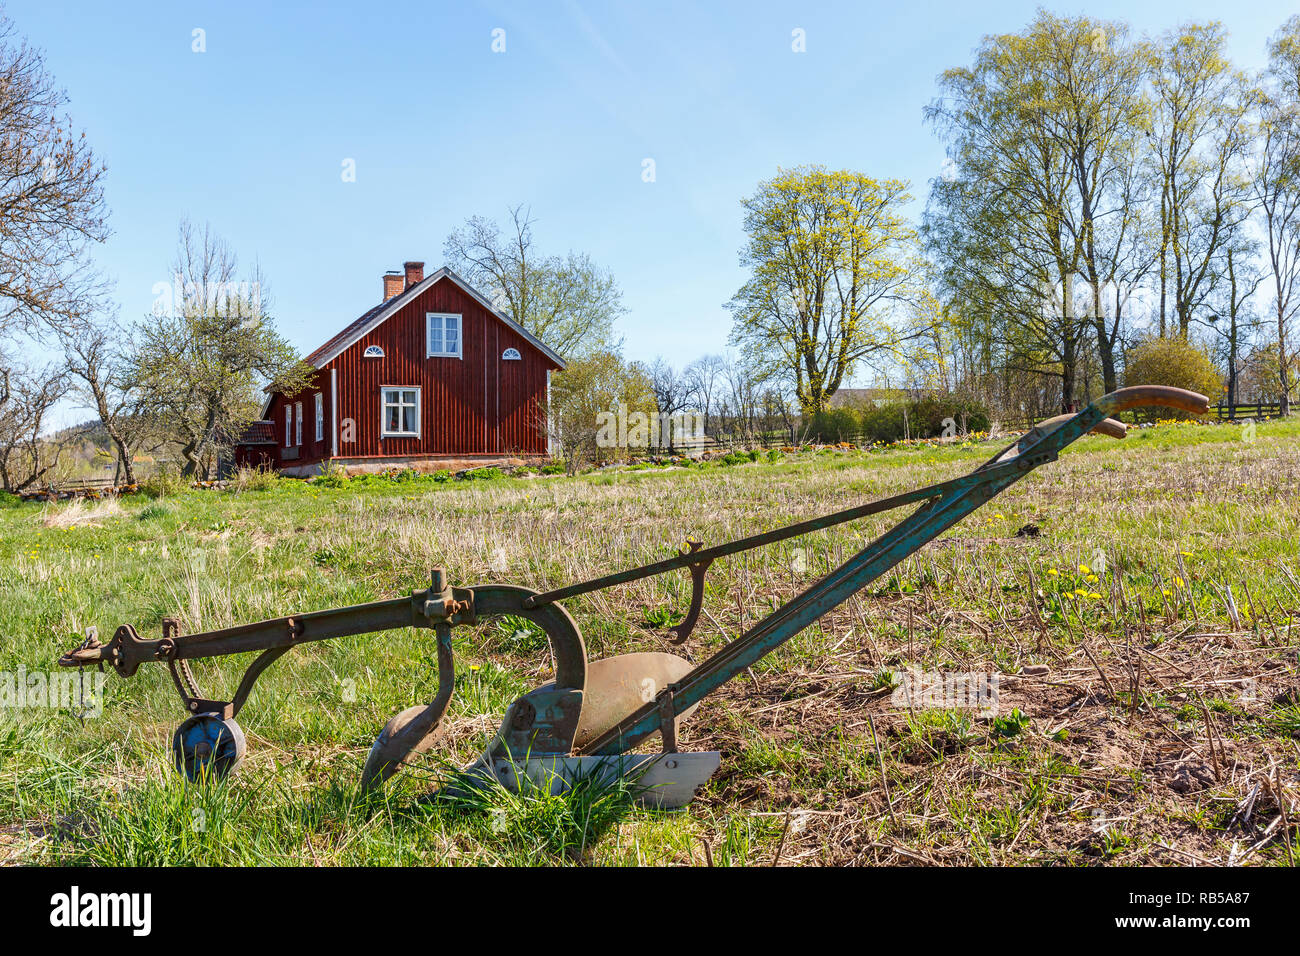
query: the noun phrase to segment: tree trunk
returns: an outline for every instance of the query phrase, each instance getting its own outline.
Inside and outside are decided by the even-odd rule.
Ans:
[[[109,435],[116,448],[120,468],[126,479],[126,484],[131,485],[137,484],[132,461],[132,456],[120,434],[113,428],[108,428]]]
[[[1281,389],[1280,406],[1280,412],[1282,416],[1288,416],[1290,409],[1289,396],[1290,382],[1286,342],[1286,330],[1285,313],[1281,298],[1279,296],[1278,307],[1278,331],[1279,339],[1278,346],[1279,368],[1279,376]]]
[[[1227,263],[1230,287],[1229,308],[1229,324],[1228,382],[1226,399],[1231,416],[1237,401],[1237,363],[1238,341],[1238,288],[1235,272],[1233,252],[1229,249]]]

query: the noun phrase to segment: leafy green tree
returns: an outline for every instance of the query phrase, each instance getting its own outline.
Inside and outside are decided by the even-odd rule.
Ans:
[[[1008,365],[1060,379],[1060,404],[1066,407],[1075,396],[1089,328],[1094,331],[1106,386],[1113,384],[1122,302],[1147,267],[1137,215],[1139,185],[1132,173],[1143,106],[1143,67],[1124,25],[1081,17],[1059,17],[1042,10],[1024,32],[984,38],[970,67],[947,70],[940,79],[941,94],[925,113],[947,143],[951,166],[933,186],[924,232],[949,307],[969,321],[984,323]],[[1103,290],[1109,284],[1118,290],[1109,318]]]
[[[1226,55],[1227,34],[1221,23],[1188,24],[1166,34],[1149,51],[1152,97],[1152,118],[1146,133],[1149,145],[1148,160],[1159,205],[1159,249],[1157,261],[1160,286],[1159,327],[1162,336],[1171,324],[1185,337],[1197,312],[1206,308],[1216,289],[1226,278],[1226,251],[1243,228],[1249,213],[1250,182],[1246,164],[1252,141],[1247,114],[1254,96],[1244,74],[1233,66]]]
[[[1291,327],[1300,308],[1300,15],[1291,17],[1269,44],[1270,60],[1264,77],[1258,158],[1254,179],[1254,192],[1262,217],[1277,337],[1277,369],[1283,414],[1289,414],[1294,353],[1290,346]]]
[[[627,362],[616,353],[601,350],[570,360],[566,368],[552,377],[548,426],[552,443],[563,459],[569,474],[575,473],[584,463],[601,458],[620,457],[620,448],[603,446],[600,441],[602,424],[608,416],[639,414],[650,416],[658,412],[650,375],[640,364]]]
[[[799,404],[805,414],[816,414],[859,364],[897,350],[901,338],[889,323],[890,306],[907,297],[919,270],[915,255],[915,232],[904,219],[903,208],[910,200],[905,183],[897,180],[877,180],[859,173],[813,166],[782,170],[742,203],[747,241],[740,261],[751,276],[729,303],[734,319],[732,338],[752,363],[792,375]]]

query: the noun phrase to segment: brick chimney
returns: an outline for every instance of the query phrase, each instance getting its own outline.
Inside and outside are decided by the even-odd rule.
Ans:
[[[424,262],[420,261],[408,261],[403,263],[405,278],[405,288],[409,288],[414,285],[418,284],[424,278]]]
[[[386,301],[399,294],[403,291],[403,276],[399,273],[395,271],[389,271],[384,274],[383,279],[383,300]]]

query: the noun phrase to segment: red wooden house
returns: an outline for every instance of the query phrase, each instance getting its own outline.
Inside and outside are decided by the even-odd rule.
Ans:
[[[513,320],[492,307],[487,299],[446,267],[425,277],[422,262],[405,262],[403,272],[383,275],[384,298],[304,359],[316,371],[308,388],[295,394],[270,393],[260,420],[250,426],[236,447],[236,464],[265,465],[294,476],[320,473],[327,461],[358,471],[413,464],[443,458],[482,459],[546,455],[549,378],[552,371],[565,368],[562,358]]]

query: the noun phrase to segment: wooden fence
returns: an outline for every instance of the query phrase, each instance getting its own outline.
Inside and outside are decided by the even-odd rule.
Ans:
[[[1282,414],[1280,401],[1271,403],[1235,404],[1218,403],[1214,408],[1217,418],[1221,421],[1231,421],[1247,419],[1258,419],[1278,417]]]

